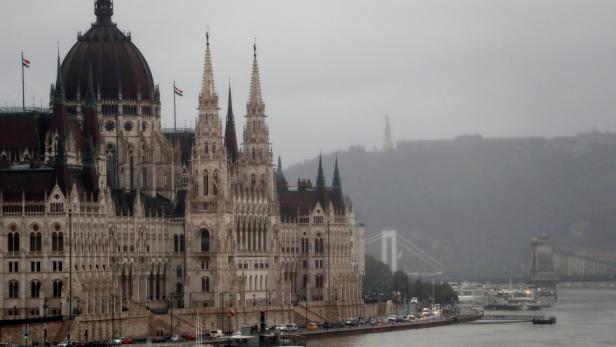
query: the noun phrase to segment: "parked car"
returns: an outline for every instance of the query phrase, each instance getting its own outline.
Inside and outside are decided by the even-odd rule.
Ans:
[[[413,304],[417,304],[418,302],[418,298],[416,297],[412,297],[410,303]]]
[[[125,337],[121,339],[121,343],[122,345],[129,344],[133,344],[135,343],[133,339],[129,337]]]
[[[286,330],[286,326],[284,325],[275,325],[273,328],[272,326],[272,330],[276,332],[285,332]]]
[[[317,330],[318,328],[318,324],[313,322],[311,322],[310,324],[309,322],[307,329],[311,331],[313,330]]]
[[[387,321],[390,322],[394,322],[396,321],[396,317],[395,315],[391,315],[387,317]]]
[[[213,338],[219,338],[224,337],[224,332],[223,334],[222,330],[210,330],[210,337]]]
[[[298,331],[298,328],[296,324],[287,324],[286,327],[286,331],[289,332],[294,332]]]
[[[194,335],[188,334],[190,335],[183,335],[182,338],[187,341],[196,341],[196,336]]]
[[[171,337],[171,342],[179,342],[184,341],[183,337],[182,337],[178,335],[175,335]]]

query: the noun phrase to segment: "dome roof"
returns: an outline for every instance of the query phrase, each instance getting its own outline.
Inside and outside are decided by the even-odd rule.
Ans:
[[[95,87],[100,89],[102,99],[117,99],[121,88],[123,99],[137,99],[138,92],[143,100],[149,100],[154,99],[154,83],[150,69],[144,57],[136,46],[132,42],[130,37],[121,32],[111,20],[113,12],[113,5],[112,0],[96,0],[95,9],[97,20],[85,34],[78,36],[78,40],[68,53],[62,64],[62,74],[67,100],[76,100],[78,87],[82,100],[84,97],[88,83],[89,67],[91,63]]]

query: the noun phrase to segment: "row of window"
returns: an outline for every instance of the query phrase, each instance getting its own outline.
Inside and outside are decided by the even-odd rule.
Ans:
[[[20,234],[17,232],[10,232],[7,236],[7,248],[8,252],[20,252]],[[42,234],[39,232],[32,232],[29,237],[30,243],[30,252],[42,252]],[[52,244],[52,252],[60,252],[64,250],[64,242],[63,233],[54,231],[51,236]]]
[[[41,281],[37,280],[30,281],[30,298],[40,298],[41,290]],[[10,280],[8,286],[9,284],[9,298],[15,299],[20,297],[19,290],[19,282],[15,280]],[[52,298],[59,298],[62,296],[62,292],[63,284],[62,280],[54,280],[52,283]]]
[[[261,268],[261,269],[265,268],[269,268],[269,264],[268,262],[262,263],[264,262],[255,262],[254,264],[254,268],[257,269]],[[240,269],[247,269],[249,268],[249,264],[247,263],[240,263],[239,266]]]
[[[8,264],[8,272],[11,273],[15,273],[19,272],[19,262],[15,261],[9,261]],[[62,263],[62,261],[52,261],[52,271],[55,272],[62,272],[63,268]],[[31,263],[30,261],[31,268],[31,272],[40,272],[41,270],[41,262],[39,261],[32,261]]]

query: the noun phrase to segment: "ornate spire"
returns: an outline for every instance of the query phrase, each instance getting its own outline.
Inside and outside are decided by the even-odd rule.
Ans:
[[[248,113],[251,114],[251,109],[253,115],[259,114],[264,112],[264,105],[261,90],[259,70],[257,59],[256,46],[256,42],[253,47],[254,53],[251,78],[251,83],[249,96],[248,107]]]
[[[322,163],[322,156],[320,153],[319,158],[319,164],[316,182],[317,186],[317,189],[321,189],[325,187],[325,180]]]
[[[200,101],[204,101],[211,97],[215,96],[216,92],[215,93],[214,79],[212,59],[211,54],[209,40],[209,33],[206,32],[206,49],[204,59],[204,63],[202,81]]]
[[[111,18],[113,14],[113,0],[96,0],[95,5],[95,14],[97,18],[96,24],[111,24]]]
[[[228,108],[226,120],[225,137],[225,145],[227,150],[227,154],[231,161],[231,162],[235,162],[238,155],[238,149],[237,140],[234,121],[234,117],[232,107],[231,86],[229,82]]]
[[[62,79],[62,72],[61,68],[60,57],[58,53],[57,62],[57,75],[55,87],[54,102],[64,104],[65,100],[65,96],[63,84]]]
[[[86,94],[86,107],[84,116],[83,129],[84,134],[86,138],[86,141],[90,141],[93,148],[94,151],[99,142],[100,136],[98,121],[96,114],[96,95],[94,91],[94,84],[92,74],[92,67],[90,63],[89,67],[88,80],[88,84]]]
[[[287,192],[288,190],[288,183],[285,177],[283,172],[282,167],[281,157],[279,155],[278,160],[278,164],[275,177],[276,177],[277,190],[279,193],[282,192]]]
[[[335,188],[341,188],[341,179],[338,166],[338,157],[336,156],[335,164],[335,168],[334,173],[332,185]]]

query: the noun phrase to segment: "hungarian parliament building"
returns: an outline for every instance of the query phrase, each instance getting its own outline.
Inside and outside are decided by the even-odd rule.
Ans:
[[[315,180],[299,179],[295,188],[287,182],[279,160],[275,166],[255,46],[242,138],[237,137],[230,87],[225,119],[220,114],[221,103],[214,82],[212,50],[208,37],[204,42],[204,62],[194,130],[162,129],[160,91],[146,61],[129,34],[125,34],[112,22],[113,0],[95,0],[96,21],[87,32],[77,35],[77,41],[62,60],[58,57],[56,82],[50,87],[50,109],[3,110],[0,114],[0,269],[3,279],[0,289],[0,320],[28,323],[33,335],[37,322],[45,322],[50,340],[72,334],[72,340],[100,340],[120,336],[167,335],[194,332],[198,316],[204,329],[234,331],[245,325],[269,326],[274,324],[347,319],[363,315],[362,283],[364,275],[364,228],[353,212],[350,200],[344,195],[337,160],[334,173],[326,175],[319,160]]]

